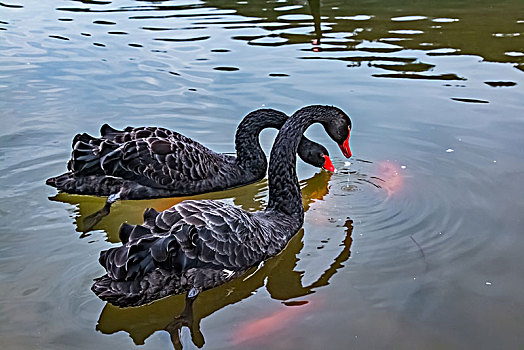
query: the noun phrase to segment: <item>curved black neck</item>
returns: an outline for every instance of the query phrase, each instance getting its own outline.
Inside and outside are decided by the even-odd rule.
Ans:
[[[309,106],[299,110],[292,116],[288,120],[283,126],[278,134],[271,152],[268,172],[269,182],[269,203],[266,210],[276,210],[297,218],[302,225],[304,214],[301,193],[296,172],[296,162],[298,145],[303,134],[308,127],[315,122],[319,122],[326,126],[328,122],[333,116],[330,109],[327,109],[323,106]]]
[[[235,147],[237,155],[237,164],[242,167],[255,171],[265,172],[267,168],[267,159],[259,141],[259,135],[262,130],[269,127],[279,129],[289,117],[282,112],[272,109],[260,109],[250,113],[242,120],[237,129],[235,139]]]

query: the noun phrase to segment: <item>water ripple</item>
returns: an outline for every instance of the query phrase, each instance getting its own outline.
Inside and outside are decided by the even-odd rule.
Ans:
[[[0,6],[8,8],[21,8],[25,7],[23,5],[13,4],[9,4],[2,2],[0,2]]]
[[[339,172],[332,175],[297,162],[304,192],[305,228],[283,253],[265,266],[254,282],[240,280],[217,291],[202,294],[213,305],[196,304],[207,345],[229,349],[227,325],[243,323],[242,315],[260,316],[269,302],[296,307],[323,304],[294,326],[292,321],[269,338],[292,348],[308,348],[313,333],[318,344],[343,348],[355,334],[356,347],[393,343],[403,338],[415,347],[434,343],[433,330],[437,328],[441,346],[453,349],[455,342],[487,347],[517,348],[506,340],[519,333],[522,298],[521,257],[522,167],[522,94],[524,58],[522,51],[522,21],[514,1],[488,8],[472,4],[428,3],[424,8],[403,2],[317,2],[294,4],[289,2],[157,1],[116,1],[74,0],[51,6],[45,3],[0,2],[0,84],[3,127],[0,131],[2,243],[0,249],[4,337],[18,348],[130,347],[130,340],[165,349],[169,337],[152,335],[175,318],[173,300],[128,312],[105,306],[89,290],[93,278],[104,272],[97,260],[100,251],[117,242],[121,222],[139,223],[146,207],[165,209],[180,199],[120,202],[95,231],[83,232],[80,219],[100,208],[105,199],[85,196],[55,196],[66,203],[47,200],[57,192],[45,185],[45,178],[65,172],[73,136],[81,131],[96,135],[104,122],[116,127],[156,125],[176,130],[218,151],[233,152],[235,127],[244,115],[259,107],[277,108],[289,113],[306,104],[334,104],[351,113],[354,124],[351,143],[355,156],[346,164],[323,130],[308,129],[309,137],[327,146]],[[229,192],[198,197],[221,199],[252,211],[267,205],[267,180]],[[321,277],[325,268],[334,276],[314,284],[316,294],[302,287],[296,295],[291,281]],[[261,143],[268,152],[275,134],[261,134]],[[330,332],[323,331],[319,324],[330,324]],[[377,328],[396,330],[377,335]],[[182,308],[183,297],[174,303]],[[126,316],[136,311],[133,321]],[[300,301],[289,296],[303,295]]]

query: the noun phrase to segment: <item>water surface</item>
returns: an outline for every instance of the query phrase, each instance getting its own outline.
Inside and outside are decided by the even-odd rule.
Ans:
[[[515,349],[524,347],[524,241],[522,216],[524,212],[524,14],[521,0],[493,2],[317,1],[59,1],[1,0],[0,5],[0,103],[3,127],[0,131],[1,184],[0,273],[0,341],[3,349],[156,349],[160,348],[253,349],[317,349],[321,347],[365,349]],[[97,260],[100,251],[118,243],[118,226],[123,222],[140,223],[144,208],[165,209],[184,198],[120,202],[93,230],[85,230],[83,219],[104,205],[104,198],[58,194],[44,183],[46,178],[64,172],[74,134],[81,132],[96,134],[104,122],[116,127],[154,125],[176,130],[220,152],[234,152],[234,128],[249,111],[265,106],[292,113],[302,106],[316,103],[336,105],[352,116],[352,158],[348,163],[320,126],[311,127],[307,135],[328,147],[338,172],[331,175],[298,162],[306,212],[304,227],[282,253],[240,279],[201,294],[195,303],[192,324],[181,322],[185,299],[177,295],[139,308],[120,309],[100,301],[90,290],[93,279],[104,273]],[[267,179],[250,186],[195,197],[221,199],[249,210],[260,210],[267,204]],[[261,139],[268,152],[276,132],[265,130]]]

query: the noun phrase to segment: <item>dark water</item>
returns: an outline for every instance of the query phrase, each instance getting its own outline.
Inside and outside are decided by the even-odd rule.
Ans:
[[[155,349],[172,347],[219,349],[524,349],[524,15],[523,1],[321,1],[58,1],[0,0],[0,155],[1,163],[0,348],[5,349]],[[298,162],[307,211],[304,227],[282,253],[240,279],[202,294],[196,301],[189,329],[178,317],[185,307],[183,297],[174,296],[140,308],[119,309],[101,302],[90,290],[92,279],[104,273],[97,261],[99,252],[118,242],[117,228],[124,221],[139,223],[144,207],[167,208],[181,199],[122,202],[92,230],[87,232],[81,220],[103,206],[103,198],[61,195],[44,184],[45,178],[64,172],[72,137],[79,132],[97,133],[103,122],[115,127],[153,125],[168,127],[200,141],[217,151],[232,152],[236,124],[250,111],[265,106],[291,112],[312,103],[335,104],[353,116],[352,158],[348,164],[320,127],[312,126],[307,135],[327,146],[339,171],[331,176]],[[252,211],[265,207],[268,190],[265,182],[197,198],[220,198]],[[275,132],[266,131],[261,140],[269,151]]]

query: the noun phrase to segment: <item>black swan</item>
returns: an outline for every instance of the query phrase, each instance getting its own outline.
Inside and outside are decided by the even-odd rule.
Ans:
[[[263,178],[267,169],[267,160],[259,142],[259,135],[262,130],[270,127],[279,129],[289,117],[285,113],[271,109],[260,109],[250,113],[242,120],[237,129],[235,139],[236,156],[216,153],[199,143],[174,131],[156,127],[127,127],[124,131],[115,130],[106,124],[102,126],[100,139],[84,133],[75,135],[72,156],[68,163],[68,172],[46,180],[47,184],[67,193],[103,196],[109,196],[108,205],[119,199],[141,199],[190,195],[222,190],[255,182]],[[335,171],[327,149],[321,145],[303,137],[298,150],[300,157],[307,163],[331,171]]]
[[[120,231],[122,245],[102,252],[99,261],[108,273],[94,281],[92,289],[100,298],[113,304],[124,307],[141,305],[169,295],[187,293],[186,297],[192,300],[202,291],[219,285],[240,275],[266,259],[279,253],[303,224],[304,214],[299,185],[296,173],[296,154],[300,140],[307,127],[319,121],[333,140],[338,143],[346,158],[351,156],[349,145],[351,120],[343,111],[335,107],[314,105],[302,108],[287,120],[278,134],[271,152],[269,167],[269,203],[265,210],[252,213],[219,201],[207,200],[186,200],[158,214],[154,209],[145,210],[143,226],[123,224]]]

